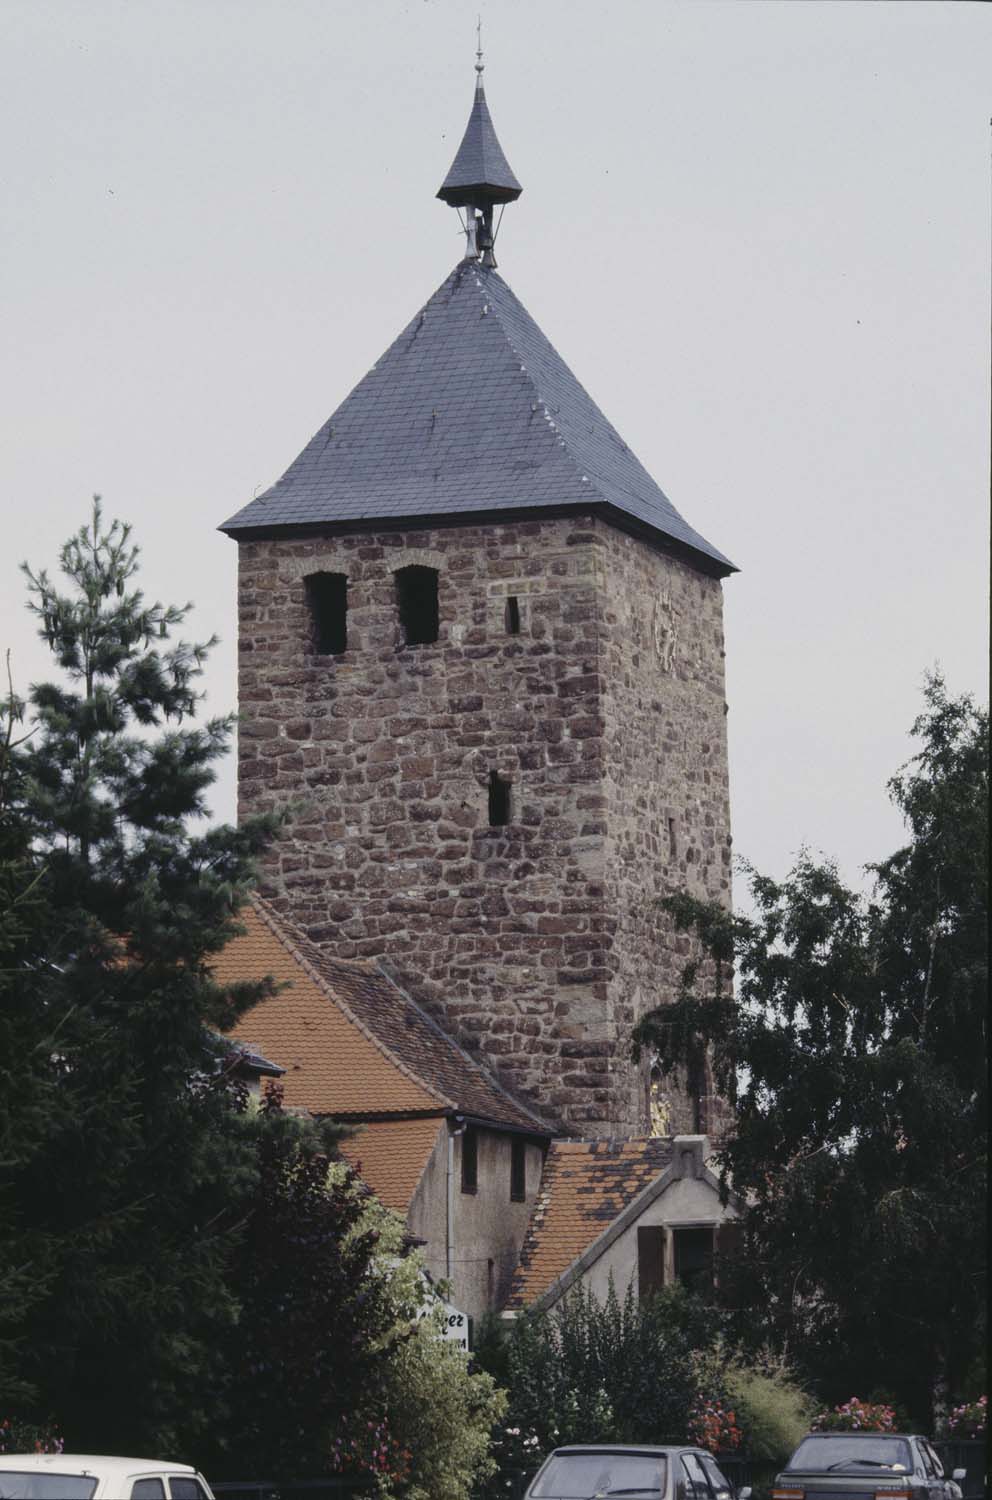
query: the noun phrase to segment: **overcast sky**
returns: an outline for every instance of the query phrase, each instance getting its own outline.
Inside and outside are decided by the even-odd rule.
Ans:
[[[801,843],[835,854],[848,879],[901,842],[884,782],[906,757],[925,669],[941,663],[951,689],[986,697],[992,5],[961,3],[728,3],[724,0],[482,0],[487,92],[496,128],[525,194],[506,210],[498,247],[502,274],[685,518],[742,569],[725,583],[735,849],[772,874],[783,874]],[[196,631],[222,636],[205,679],[212,713],[235,707],[235,546],[214,528],[278,476],[447,274],[462,252],[455,213],[434,199],[463,130],[472,99],[477,0],[0,0],[2,497],[0,628],[20,690],[49,669],[26,612],[17,562],[50,563],[99,490],[109,512],[131,520],[144,550],[146,592],[169,601],[194,600]],[[234,816],[233,762],[217,787],[217,815]]]

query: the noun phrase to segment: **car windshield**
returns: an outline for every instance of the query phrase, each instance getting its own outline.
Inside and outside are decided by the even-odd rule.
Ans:
[[[908,1472],[912,1467],[912,1460],[908,1444],[902,1439],[883,1435],[867,1434],[851,1437],[812,1436],[804,1439],[788,1464],[789,1471],[822,1472],[861,1467],[877,1467],[899,1472]]]
[[[97,1488],[97,1478],[78,1474],[31,1471],[5,1471],[0,1471],[0,1500],[90,1500]]]
[[[625,1493],[656,1495],[664,1492],[666,1475],[664,1455],[645,1455],[604,1452],[565,1454],[553,1457],[530,1492],[535,1500],[587,1500],[606,1495]]]

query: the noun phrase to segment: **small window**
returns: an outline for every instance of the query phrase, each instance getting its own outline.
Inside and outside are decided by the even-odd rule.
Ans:
[[[511,784],[508,779],[501,777],[497,771],[491,771],[489,781],[489,826],[505,826],[511,822]]]
[[[320,655],[340,654],[347,649],[347,578],[345,574],[320,572],[305,577],[306,599],[310,615],[313,650]]]
[[[520,613],[518,600],[516,596],[511,596],[506,599],[505,614],[505,628],[507,634],[515,635],[520,633]]]
[[[512,1202],[524,1202],[526,1198],[526,1144],[522,1139],[514,1138],[511,1142],[511,1160],[510,1197]]]
[[[404,633],[404,640],[407,645],[427,644],[437,642],[439,629],[438,588],[438,571],[428,567],[412,565],[397,570],[395,574],[397,590],[400,622]]]
[[[733,1491],[727,1479],[710,1456],[702,1454],[698,1456],[699,1461],[707,1476],[712,1490],[716,1500],[732,1500]]]
[[[165,1500],[165,1490],[161,1478],[145,1478],[137,1480],[132,1486],[131,1493],[131,1500]]]
[[[678,1229],[674,1230],[674,1267],[676,1277],[691,1291],[703,1293],[712,1288],[714,1230],[710,1227]]]
[[[461,1169],[461,1189],[463,1193],[476,1193],[478,1184],[478,1140],[477,1133],[474,1127],[468,1126],[462,1136]]]
[[[643,1301],[650,1295],[660,1292],[664,1285],[664,1229],[660,1226],[638,1227],[637,1234],[638,1277],[638,1298]]]
[[[196,1478],[173,1476],[170,1480],[170,1488],[172,1500],[206,1500],[205,1490]]]
[[[687,1493],[691,1500],[710,1500],[710,1489],[707,1477],[698,1457],[692,1453],[682,1455],[682,1461],[687,1479]]]

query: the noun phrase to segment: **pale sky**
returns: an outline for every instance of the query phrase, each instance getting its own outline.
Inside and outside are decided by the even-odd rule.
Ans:
[[[768,873],[782,876],[802,842],[836,856],[850,881],[902,841],[884,783],[906,757],[924,671],[940,662],[952,691],[986,696],[989,433],[990,150],[992,6],[966,3],[732,3],[722,0],[482,0],[487,95],[501,143],[525,193],[506,210],[498,247],[501,273],[685,518],[742,569],[725,583],[734,847]],[[18,561],[49,566],[99,490],[109,513],[132,521],[145,555],[145,591],[166,601],[194,600],[191,634],[222,636],[205,678],[210,713],[235,708],[235,545],[214,528],[280,474],[461,257],[456,214],[433,198],[463,131],[473,95],[475,0],[0,0],[2,534],[0,633],[21,692],[49,669],[24,607]],[[216,814],[234,816],[233,758],[217,787]]]

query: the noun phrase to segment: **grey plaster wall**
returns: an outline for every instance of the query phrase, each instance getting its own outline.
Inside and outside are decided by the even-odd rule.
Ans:
[[[453,1252],[450,1279],[450,1301],[477,1320],[489,1309],[498,1309],[505,1300],[540,1185],[544,1150],[531,1140],[525,1143],[525,1202],[512,1202],[510,1195],[512,1135],[482,1128],[477,1131],[477,1192],[464,1194],[461,1189],[461,1159],[464,1134],[453,1134]],[[423,1250],[426,1266],[435,1282],[447,1278],[448,1130],[441,1131],[406,1220],[411,1233],[427,1242]]]

